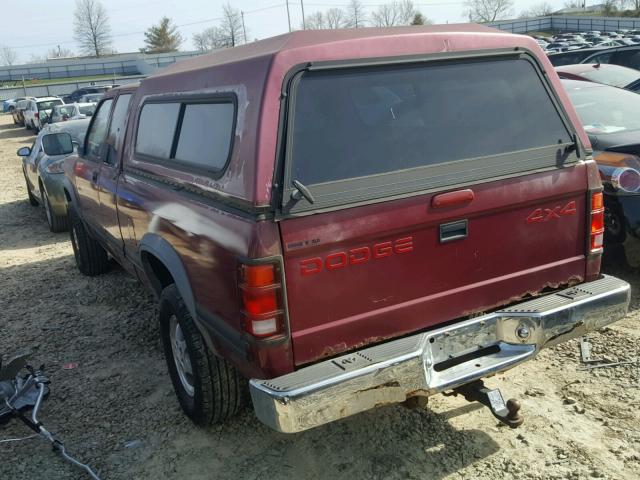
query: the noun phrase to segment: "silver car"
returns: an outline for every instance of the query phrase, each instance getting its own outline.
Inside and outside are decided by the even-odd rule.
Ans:
[[[81,119],[47,125],[41,130],[31,147],[22,147],[16,152],[23,159],[23,172],[26,180],[29,203],[33,206],[41,205],[44,207],[48,224],[51,231],[58,232],[67,230],[69,225],[63,188],[63,162],[65,158],[74,152],[76,146],[83,143],[90,119]]]

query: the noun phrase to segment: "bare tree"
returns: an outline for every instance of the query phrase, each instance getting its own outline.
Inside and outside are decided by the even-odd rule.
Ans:
[[[242,17],[240,11],[234,8],[229,4],[223,5],[223,17],[221,25],[207,28],[203,32],[193,35],[193,43],[197,49],[204,52],[217,49],[233,47],[247,42],[244,36],[244,30],[242,24]]]
[[[547,2],[544,1],[537,4],[532,5],[529,9],[523,11],[520,15],[521,18],[546,16],[550,15],[554,12],[554,8]]]
[[[306,16],[305,19],[305,25],[306,29],[314,30],[325,29],[327,28],[326,20],[322,12],[318,11]]]
[[[111,31],[107,14],[105,9],[99,0],[76,0],[76,8],[74,14],[74,30],[75,38],[80,46],[83,53],[99,57],[109,52],[109,48],[111,44]]]
[[[564,7],[568,9],[573,9],[584,8],[584,0],[566,0],[564,4]]]
[[[9,66],[16,64],[18,56],[16,52],[11,47],[7,46],[2,46],[0,49],[0,62],[2,65]]]
[[[471,22],[490,22],[502,19],[512,14],[513,0],[468,0],[464,3],[467,9],[466,13]]]
[[[49,49],[48,53],[47,54],[47,58],[63,58],[72,57],[75,55],[74,54],[70,49],[62,47],[58,45],[58,47],[56,48]]]
[[[346,16],[344,11],[339,8],[331,8],[326,12],[325,17],[326,25],[328,29],[338,29],[346,27]]]
[[[377,10],[372,13],[372,20],[374,25],[380,27],[388,27],[402,25],[410,25],[417,12],[412,0],[401,0],[380,5]]]
[[[220,40],[224,40],[226,37],[227,44],[225,46],[232,47],[246,42],[243,31],[242,18],[240,10],[234,8],[228,3],[223,6],[223,19],[218,31],[221,36]]]
[[[351,0],[350,4],[347,6],[346,15],[346,26],[349,28],[360,28],[366,26],[366,12],[364,7],[359,0]]]

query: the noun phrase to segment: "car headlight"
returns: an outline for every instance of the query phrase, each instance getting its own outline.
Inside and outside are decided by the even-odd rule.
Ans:
[[[640,192],[640,157],[629,154],[613,152],[602,152],[594,155],[600,173],[601,179],[607,190],[611,192],[636,193]]]
[[[51,163],[45,167],[45,171],[50,174],[53,174],[64,173],[63,165],[64,161],[64,159],[63,159]]]

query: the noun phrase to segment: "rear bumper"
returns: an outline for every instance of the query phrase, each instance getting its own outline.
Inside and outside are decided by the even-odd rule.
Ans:
[[[273,429],[288,433],[299,432],[385,404],[402,402],[413,395],[432,395],[511,368],[534,357],[540,349],[563,342],[617,321],[626,315],[630,298],[630,284],[613,277],[605,276],[598,280],[515,305],[495,312],[416,335],[392,341],[319,363],[271,380],[250,380],[250,389],[257,417]]]

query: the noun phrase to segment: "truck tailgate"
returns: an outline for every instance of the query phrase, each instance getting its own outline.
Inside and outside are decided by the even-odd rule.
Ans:
[[[433,198],[443,193],[421,195],[283,220],[280,225],[283,246],[290,325],[295,362],[298,366],[352,349],[492,309],[543,290],[580,282],[584,278],[588,207],[586,164],[579,163],[568,167],[469,186],[474,198],[455,205],[435,207]]]

